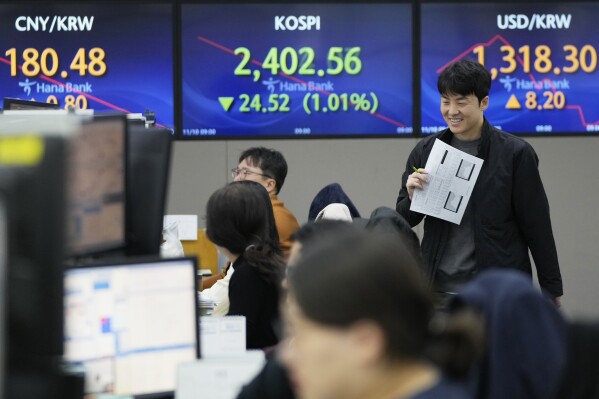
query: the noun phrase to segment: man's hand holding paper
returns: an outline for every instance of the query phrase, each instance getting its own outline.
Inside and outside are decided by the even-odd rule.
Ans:
[[[425,184],[429,183],[428,172],[424,169],[420,168],[409,176],[407,181],[406,186],[410,200],[412,200],[413,194],[415,189],[417,188],[421,190],[424,189]]]
[[[459,150],[437,139],[434,144],[424,169],[418,169],[414,166],[415,172],[410,175],[406,184],[411,201],[410,210],[439,218],[456,224],[460,223],[482,166],[483,160]]]

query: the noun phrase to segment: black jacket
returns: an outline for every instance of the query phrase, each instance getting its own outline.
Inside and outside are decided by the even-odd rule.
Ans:
[[[237,399],[295,399],[296,395],[292,389],[287,370],[280,362],[277,351],[271,351],[266,357],[266,362],[262,370],[255,376],[253,380],[243,387],[240,393],[238,394]]]
[[[536,267],[540,285],[555,297],[563,295],[562,282],[550,218],[549,206],[538,168],[538,158],[532,147],[523,139],[494,128],[485,119],[478,151],[478,157],[485,160],[470,199],[473,215],[476,265],[480,271],[490,267],[511,268],[521,270],[532,276],[531,264],[528,252],[530,248]],[[410,154],[402,180],[402,186],[396,204],[396,210],[414,227],[423,219],[424,215],[409,210],[411,204],[406,187],[407,178],[412,172],[412,166],[424,167],[436,138],[449,144],[453,133],[448,129],[422,139]],[[440,258],[444,253],[449,231],[449,222],[426,216],[422,249],[424,259],[432,280],[435,276]]]
[[[279,297],[278,286],[265,280],[260,274],[256,268],[247,263],[242,255],[234,263],[235,270],[230,280],[228,293],[230,305],[228,315],[241,315],[246,317],[246,349],[263,349],[277,344],[279,340],[276,327],[279,323],[279,315],[278,311]]]

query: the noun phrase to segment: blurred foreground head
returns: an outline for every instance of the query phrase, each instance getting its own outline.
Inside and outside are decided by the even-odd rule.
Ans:
[[[284,346],[282,359],[287,366],[300,398],[368,398],[368,393],[385,384],[392,390],[403,370],[416,370],[437,376],[438,369],[429,361],[432,352],[443,353],[443,357],[464,360],[464,356],[456,356],[458,351],[449,351],[446,344],[441,351],[438,338],[444,334],[431,328],[434,312],[432,297],[417,256],[398,234],[380,234],[349,227],[345,231],[328,236],[304,249],[299,260],[288,272],[289,299],[286,311],[288,330],[287,345]],[[468,349],[470,361],[473,357],[472,346],[465,345]]]

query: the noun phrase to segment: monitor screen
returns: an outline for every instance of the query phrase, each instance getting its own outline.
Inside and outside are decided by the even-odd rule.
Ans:
[[[0,334],[5,336],[0,342],[5,348],[4,356],[0,358],[5,364],[8,377],[4,380],[6,389],[0,395],[5,398],[32,397],[25,392],[55,392],[57,396],[64,389],[56,384],[56,359],[63,355],[63,287],[65,182],[67,151],[67,143],[63,135],[68,132],[68,127],[61,128],[60,118],[52,118],[51,123],[46,120],[44,130],[39,130],[33,120],[25,121],[1,115],[0,122],[0,241],[0,280],[2,296],[0,308],[4,307],[0,323],[5,323]]]
[[[83,2],[68,4],[23,4],[13,1],[12,4],[0,4],[0,72],[0,97],[11,97],[59,104],[61,108],[72,106],[81,109],[107,110],[128,113],[144,113],[147,108],[156,113],[157,123],[172,128],[174,124],[173,85],[173,65],[172,4],[158,4]]]
[[[478,60],[488,68],[493,79],[490,94],[490,104],[485,114],[490,123],[512,133],[533,134],[565,134],[599,132],[599,103],[596,94],[599,89],[597,70],[599,42],[599,3],[548,2],[542,3],[499,3],[448,3],[422,4],[421,42],[422,54],[421,61],[422,81],[421,92],[422,130],[426,135],[447,127],[439,110],[440,98],[437,88],[437,78],[447,64],[463,58]]]
[[[162,238],[163,220],[165,212],[166,197],[168,189],[168,180],[170,168],[170,158],[172,137],[167,129],[128,124],[128,131],[126,201],[127,207],[126,229],[127,237],[127,255],[159,255]]]
[[[231,137],[362,136],[412,134],[412,5],[405,4],[183,4],[181,8],[182,94],[182,138],[215,137]]]
[[[175,391],[177,365],[197,358],[197,340],[198,328],[196,306],[196,265],[193,258],[173,258],[151,261],[143,261],[70,269],[65,272],[65,358],[67,362],[84,366],[86,376],[86,393],[109,393],[117,395],[139,395]]]
[[[89,255],[113,249],[123,248],[126,243],[125,231],[126,205],[126,119],[122,116],[96,118],[82,124],[80,133],[74,135],[71,139],[68,179],[67,228],[67,249],[71,255]]]

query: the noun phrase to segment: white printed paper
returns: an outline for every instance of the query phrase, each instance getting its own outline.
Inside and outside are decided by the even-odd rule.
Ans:
[[[216,399],[235,399],[243,386],[251,381],[264,365],[265,361],[264,352],[260,350],[250,350],[236,356],[220,357],[207,359],[203,358],[192,363],[181,364],[178,369],[178,382],[175,397],[177,399],[199,399],[203,398]]]
[[[164,228],[168,227],[172,223],[176,223],[178,227],[178,236],[179,240],[198,240],[197,230],[198,232],[198,219],[197,215],[165,215],[163,224]]]
[[[245,353],[246,349],[246,320],[244,316],[205,316],[200,319],[200,344],[202,358],[208,358],[217,356],[238,355]]]
[[[424,189],[414,189],[410,210],[448,221],[459,225],[461,221],[483,163],[482,159],[472,156],[449,145],[440,140],[436,139],[427,162],[424,168],[428,173],[429,183],[424,185]]]

